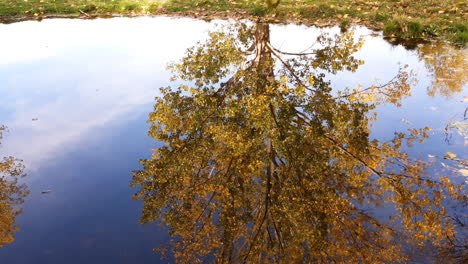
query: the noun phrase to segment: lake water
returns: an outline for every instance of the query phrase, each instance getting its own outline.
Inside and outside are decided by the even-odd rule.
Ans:
[[[25,211],[15,219],[20,229],[15,235],[15,241],[0,249],[0,263],[166,263],[153,248],[170,240],[166,228],[152,224],[140,225],[142,201],[132,201],[131,197],[137,191],[129,186],[132,179],[132,171],[140,170],[139,159],[151,159],[151,150],[162,145],[148,136],[148,114],[153,111],[154,99],[160,95],[159,88],[170,85],[170,73],[165,66],[181,59],[188,48],[208,38],[208,32],[226,21],[206,21],[160,17],[143,17],[88,20],[53,19],[39,22],[29,21],[0,26],[0,124],[7,126],[9,131],[2,141],[0,156],[13,156],[23,160],[27,175],[23,180],[28,186],[31,192],[22,206]],[[467,65],[467,50],[462,50],[438,43],[421,44],[410,50],[401,45],[393,45],[383,39],[381,34],[357,26],[354,35],[363,37],[364,45],[355,55],[365,63],[355,72],[340,72],[327,76],[335,86],[352,88],[386,82],[396,75],[400,66],[406,64],[416,75],[418,82],[412,86],[411,95],[401,101],[401,107],[385,104],[377,106],[378,119],[373,126],[369,137],[389,141],[396,132],[414,128],[430,127],[429,138],[426,142],[407,149],[411,156],[435,162],[431,171],[449,166],[452,161],[443,159],[447,152],[457,154],[457,159],[468,160],[468,137],[462,126],[468,106]],[[310,47],[321,32],[338,33],[339,27],[324,30],[293,25],[270,25],[272,46],[288,52],[300,52]],[[455,182],[462,183],[467,179],[461,173],[451,169],[443,171]],[[455,123],[459,127],[449,127]]]

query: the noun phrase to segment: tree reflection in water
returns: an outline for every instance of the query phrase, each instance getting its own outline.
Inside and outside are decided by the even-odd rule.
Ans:
[[[141,161],[143,169],[134,173],[132,185],[140,188],[134,198],[143,200],[142,224],[160,220],[169,227],[176,259],[182,263],[199,263],[213,258],[216,262],[271,263],[319,262],[374,263],[403,262],[409,258],[402,245],[425,246],[428,242],[436,246],[445,245],[456,237],[454,225],[444,205],[450,200],[462,199],[459,188],[451,184],[447,178],[433,179],[425,174],[426,163],[412,159],[400,149],[403,144],[426,138],[428,128],[399,133],[388,143],[369,138],[371,123],[378,117],[370,111],[378,104],[386,102],[399,105],[401,99],[409,94],[412,77],[403,67],[397,75],[385,85],[334,91],[322,72],[355,71],[362,62],[352,56],[363,45],[350,34],[319,36],[315,48],[300,54],[284,52],[271,45],[269,24],[258,23],[252,26],[239,24],[211,33],[208,40],[189,49],[180,64],[171,65],[175,79],[191,84],[164,88],[149,118],[151,125],[149,136],[166,144],[155,150],[151,159]],[[377,217],[375,208],[384,207],[389,217]]]
[[[433,78],[432,84],[428,89],[428,95],[433,97],[439,94],[449,98],[454,94],[461,93],[468,80],[468,54],[466,49],[457,48],[441,42],[436,42],[423,45],[417,49],[420,57],[425,63]]]
[[[0,161],[0,248],[7,244],[14,242],[14,233],[18,231],[19,229],[15,223],[15,219],[22,211],[17,207],[25,201],[23,200],[29,193],[26,186],[18,183],[18,178],[24,176],[22,163],[13,157],[3,157]],[[4,132],[7,130],[5,126],[0,125],[0,145]]]

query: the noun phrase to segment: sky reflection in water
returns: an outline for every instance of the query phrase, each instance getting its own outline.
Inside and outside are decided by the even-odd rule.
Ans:
[[[0,26],[0,123],[9,127],[10,132],[5,138],[0,151],[1,156],[11,155],[24,160],[29,175],[25,180],[32,192],[24,206],[24,213],[17,218],[22,231],[16,233],[16,241],[0,250],[0,259],[6,263],[57,263],[109,262],[116,263],[153,262],[160,260],[150,249],[168,238],[165,231],[152,226],[142,227],[137,222],[140,215],[140,204],[129,199],[135,191],[128,187],[132,170],[139,169],[137,161],[150,156],[150,149],[158,146],[146,134],[149,127],[145,122],[161,86],[167,86],[170,74],[165,69],[168,62],[174,62],[181,58],[187,48],[192,46],[199,40],[204,40],[214,23],[184,19],[158,18],[124,18],[104,20],[47,20],[40,22],[25,22]],[[378,107],[379,118],[372,131],[372,137],[389,140],[395,132],[409,128],[429,126],[433,128],[431,140],[408,151],[413,155],[426,158],[428,154],[442,156],[447,152],[457,153],[463,159],[468,159],[463,138],[455,133],[447,145],[444,129],[448,123],[459,120],[468,104],[462,100],[467,94],[466,84],[461,92],[452,94],[450,98],[437,95],[431,98],[427,91],[433,80],[428,77],[427,69],[415,50],[409,51],[400,46],[392,46],[378,36],[373,37],[370,31],[359,27],[356,33],[364,36],[366,43],[357,56],[366,61],[356,73],[340,72],[330,78],[335,86],[355,87],[360,84],[365,87],[379,80],[383,82],[392,78],[398,71],[398,63],[407,64],[417,73],[419,81],[412,91],[413,97],[403,100],[401,109],[387,104]],[[290,52],[298,52],[310,47],[320,30],[299,26],[272,26],[271,40],[274,46]],[[40,192],[49,189],[53,192],[47,195]],[[455,176],[459,182],[465,179]]]

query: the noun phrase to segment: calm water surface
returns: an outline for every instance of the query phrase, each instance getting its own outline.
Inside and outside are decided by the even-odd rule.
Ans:
[[[151,158],[151,150],[162,145],[146,135],[150,126],[146,122],[154,104],[154,98],[160,96],[159,87],[169,86],[170,73],[165,69],[168,63],[180,60],[188,47],[208,38],[208,33],[219,21],[211,22],[160,17],[156,18],[126,18],[87,20],[45,20],[41,22],[24,22],[0,26],[0,123],[10,128],[3,141],[0,156],[12,156],[22,159],[28,176],[23,180],[31,191],[23,206],[24,212],[16,218],[21,231],[16,233],[14,242],[0,249],[0,263],[166,263],[151,249],[169,240],[166,229],[153,225],[140,226],[141,202],[131,201],[135,190],[129,187],[132,171],[141,169],[138,160]],[[448,152],[457,154],[460,159],[468,160],[466,131],[455,128],[446,129],[450,123],[463,122],[467,101],[466,68],[467,52],[440,44],[425,44],[409,51],[400,45],[391,45],[376,34],[364,28],[356,28],[355,35],[364,37],[364,46],[355,56],[366,62],[355,72],[340,72],[326,77],[336,86],[347,87],[368,86],[375,83],[384,83],[397,74],[399,67],[406,64],[417,74],[418,82],[412,87],[411,96],[403,100],[401,108],[386,103],[377,107],[378,119],[371,130],[371,138],[390,140],[394,132],[403,131],[409,128],[431,127],[430,140],[407,149],[411,155],[426,160],[432,156],[436,156],[434,168],[442,168],[443,156]],[[321,31],[340,32],[337,28],[322,30],[300,26],[277,26],[271,25],[271,42],[274,46],[290,52],[300,52],[310,47]],[[463,174],[446,171],[454,182],[465,182]]]

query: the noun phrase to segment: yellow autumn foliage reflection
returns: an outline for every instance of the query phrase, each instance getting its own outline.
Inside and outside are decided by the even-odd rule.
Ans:
[[[446,178],[439,182],[425,175],[426,163],[412,159],[401,149],[403,144],[426,138],[428,127],[395,134],[394,140],[383,142],[370,138],[369,126],[376,118],[371,111],[379,103],[399,104],[401,99],[409,94],[413,76],[402,68],[395,78],[380,86],[334,91],[322,72],[354,71],[363,63],[352,55],[362,47],[362,42],[354,39],[351,33],[339,35],[322,35],[317,40],[321,47],[300,54],[279,50],[270,43],[269,24],[258,23],[252,26],[239,24],[211,33],[207,41],[189,49],[180,63],[171,66],[175,80],[182,82],[181,86],[164,88],[149,118],[151,125],[149,135],[165,145],[155,150],[151,159],[141,161],[143,169],[134,173],[132,185],[140,188],[134,198],[143,200],[142,224],[160,220],[169,227],[176,260],[180,263],[218,262],[223,263],[390,263],[405,262],[410,258],[402,245],[421,247],[428,243],[438,247],[456,236],[454,225],[445,208],[448,199],[461,199],[459,189]],[[378,209],[390,215],[383,218],[377,216]]]
[[[425,63],[433,79],[432,84],[428,89],[428,95],[433,97],[439,95],[449,98],[454,94],[461,93],[468,80],[468,50],[466,49],[453,47],[446,43],[436,42],[425,44],[418,48],[418,54]]]
[[[0,161],[0,248],[7,244],[14,242],[14,233],[20,229],[17,227],[15,219],[22,211],[17,207],[25,201],[23,199],[28,195],[28,192],[26,186],[18,183],[18,178],[24,176],[23,171],[23,167],[19,161],[12,157],[3,157]],[[0,125],[0,142],[1,144],[2,136],[6,129],[6,127]]]

